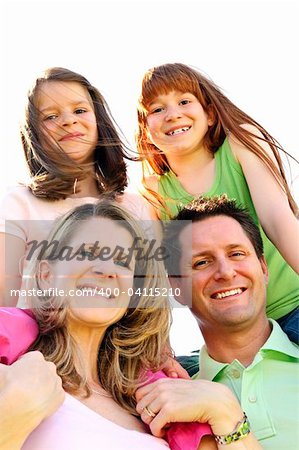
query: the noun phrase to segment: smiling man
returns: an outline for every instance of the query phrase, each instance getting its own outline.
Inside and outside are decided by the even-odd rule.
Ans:
[[[298,448],[299,440],[298,423],[299,415],[298,398],[299,353],[297,345],[291,342],[277,323],[266,316],[266,286],[268,278],[267,266],[263,254],[263,246],[259,230],[245,210],[239,207],[232,201],[223,196],[211,199],[202,198],[194,201],[182,209],[176,220],[171,221],[166,230],[164,244],[168,250],[169,258],[165,260],[171,284],[181,291],[178,301],[189,306],[197,321],[205,341],[204,345],[200,352],[199,371],[194,378],[201,378],[222,383],[229,387],[239,400],[250,421],[252,430],[264,449],[279,450],[285,448],[294,450]],[[192,246],[185,245],[191,238]]]

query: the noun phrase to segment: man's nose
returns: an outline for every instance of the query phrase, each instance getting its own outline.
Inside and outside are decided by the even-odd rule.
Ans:
[[[233,262],[228,260],[227,258],[223,258],[218,261],[217,264],[216,270],[214,276],[215,280],[222,280],[220,279],[228,280],[235,277],[236,273],[235,268]]]

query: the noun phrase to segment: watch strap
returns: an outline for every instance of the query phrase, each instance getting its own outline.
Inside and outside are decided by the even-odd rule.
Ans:
[[[242,439],[248,435],[250,431],[250,423],[244,411],[243,415],[244,413],[242,420],[238,422],[234,430],[230,433],[226,435],[214,435],[216,443],[224,445],[227,445],[233,442],[235,442],[241,439]]]

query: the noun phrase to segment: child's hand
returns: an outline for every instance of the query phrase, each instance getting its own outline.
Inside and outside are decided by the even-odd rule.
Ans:
[[[173,357],[169,356],[167,360],[162,369],[165,374],[169,377],[171,378],[175,378],[190,379],[190,377],[187,372]]]

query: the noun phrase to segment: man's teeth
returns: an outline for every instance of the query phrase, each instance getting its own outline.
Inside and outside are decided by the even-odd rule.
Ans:
[[[189,127],[184,127],[182,128],[181,128],[171,131],[168,133],[166,134],[170,135],[173,135],[181,133],[189,130],[191,128]]]
[[[242,293],[242,289],[238,288],[239,289],[235,289],[219,293],[218,292],[215,296],[216,299],[221,299],[229,296],[241,294]]]

